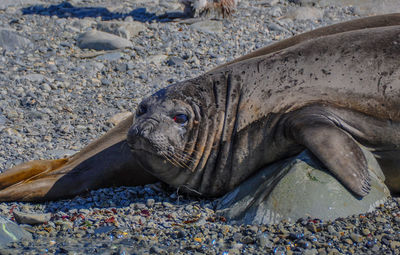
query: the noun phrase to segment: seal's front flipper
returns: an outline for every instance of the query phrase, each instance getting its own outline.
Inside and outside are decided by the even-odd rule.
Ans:
[[[323,108],[312,108],[310,107],[291,113],[285,123],[285,135],[298,143],[303,145],[311,151],[344,185],[357,195],[362,197],[368,194],[370,190],[370,178],[366,160],[361,149],[350,135],[336,125],[337,124]]]

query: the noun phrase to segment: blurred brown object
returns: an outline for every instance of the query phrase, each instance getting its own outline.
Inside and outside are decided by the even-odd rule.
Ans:
[[[192,17],[209,15],[208,14],[215,11],[220,14],[224,18],[228,17],[235,12],[236,6],[240,0],[181,0],[181,2],[184,6],[184,13],[188,16]]]

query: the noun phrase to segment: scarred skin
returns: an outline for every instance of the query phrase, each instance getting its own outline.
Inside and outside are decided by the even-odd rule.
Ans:
[[[56,161],[33,161],[18,166],[0,175],[0,201],[31,201],[57,199],[79,194],[88,190],[104,187],[123,185],[142,185],[160,180],[191,193],[206,196],[219,196],[231,190],[256,171],[273,162],[296,154],[307,148],[356,196],[365,196],[369,190],[369,178],[365,159],[358,144],[364,145],[375,154],[386,176],[386,183],[392,192],[400,192],[399,150],[400,142],[400,14],[392,14],[343,23],[311,32],[283,41],[213,70],[199,77],[170,86],[143,100],[135,117],[129,117],[98,140],[70,158]]]

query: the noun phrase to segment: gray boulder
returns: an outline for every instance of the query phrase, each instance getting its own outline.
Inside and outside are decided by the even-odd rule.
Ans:
[[[371,192],[362,199],[357,198],[326,170],[311,153],[305,151],[296,157],[276,163],[262,170],[235,189],[217,201],[217,213],[233,224],[271,224],[276,223],[284,219],[294,223],[298,218],[308,217],[329,220],[372,211],[389,197],[390,193],[384,182],[384,176],[376,160],[370,152],[364,150],[369,166],[371,177]]]
[[[32,238],[31,234],[18,225],[11,221],[5,218],[1,217],[0,218],[0,247],[3,247],[9,243],[12,242],[20,241],[22,239],[30,240]]]
[[[145,30],[146,30],[146,26],[143,23],[135,21],[127,22],[126,22],[105,21],[98,24],[97,25],[97,29],[104,32],[111,33],[118,36],[122,37],[126,39],[129,39],[136,36],[137,35],[141,32]]]
[[[113,50],[125,48],[132,47],[132,43],[128,40],[118,36],[108,33],[95,30],[91,30],[80,35],[77,40],[77,46],[80,48],[85,48],[97,50]]]
[[[14,211],[13,214],[16,221],[17,222],[20,224],[28,224],[30,225],[43,224],[51,220],[51,214],[49,213],[23,213],[25,212]]]
[[[223,31],[223,25],[221,21],[208,20],[204,20],[192,24],[192,25],[189,26],[195,30],[200,31],[206,33],[222,33]]]

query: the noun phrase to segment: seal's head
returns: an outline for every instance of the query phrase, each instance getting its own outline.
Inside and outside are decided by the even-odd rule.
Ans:
[[[133,124],[128,133],[127,140],[132,150],[134,156],[138,158],[143,167],[154,175],[170,185],[177,186],[185,185],[192,174],[195,168],[198,155],[195,148],[199,122],[200,118],[200,109],[195,101],[190,100],[190,96],[186,94],[181,90],[177,90],[176,86],[163,89],[155,94],[143,100],[138,107],[136,113],[136,117]]]
[[[163,181],[172,186],[178,187],[186,192],[208,196],[216,196],[222,194],[231,188],[228,183],[228,179],[214,176],[224,176],[223,170],[231,166],[226,163],[230,158],[224,156],[229,149],[220,150],[220,146],[231,145],[229,141],[221,139],[222,129],[228,133],[229,128],[224,126],[225,106],[232,106],[233,109],[237,109],[230,99],[229,103],[224,102],[226,98],[234,98],[234,95],[238,95],[237,90],[230,78],[222,72],[220,75],[205,75],[170,86],[143,100],[138,107],[136,117],[133,124],[128,133],[127,139],[135,158],[137,158],[143,167],[153,175]],[[234,116],[233,112],[228,115]],[[233,129],[233,125],[228,126]]]

